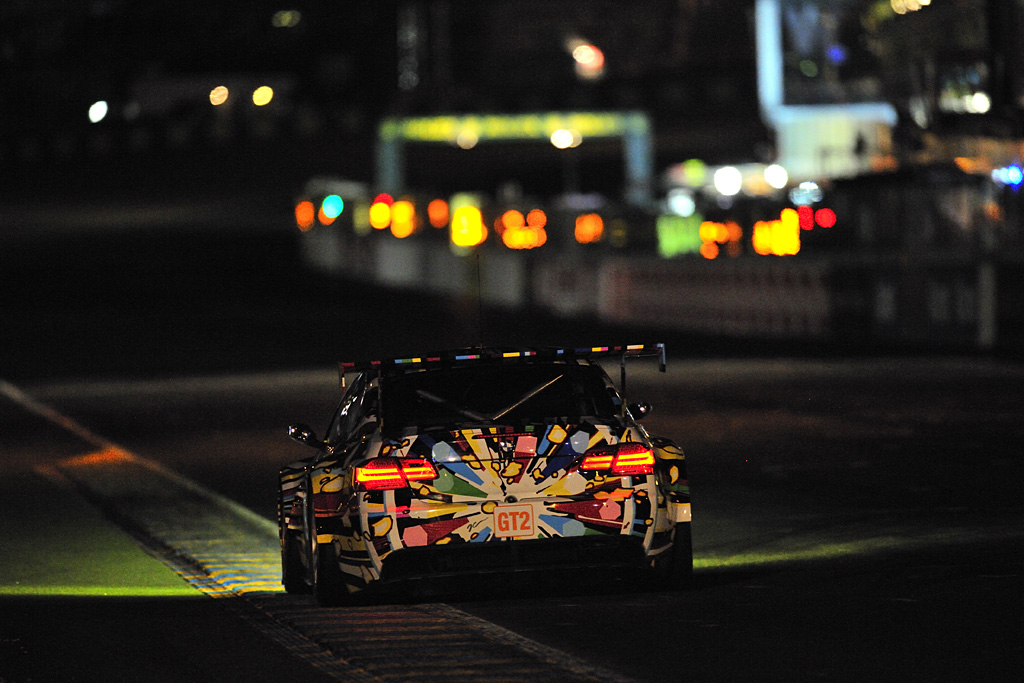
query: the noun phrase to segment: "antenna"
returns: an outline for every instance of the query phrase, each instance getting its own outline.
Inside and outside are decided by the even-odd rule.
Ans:
[[[479,348],[484,348],[483,319],[483,306],[482,283],[479,248],[474,250],[476,284],[475,291],[477,302],[477,331]]]

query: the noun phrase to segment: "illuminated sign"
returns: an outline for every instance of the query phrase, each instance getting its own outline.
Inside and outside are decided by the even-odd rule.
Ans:
[[[381,123],[380,133],[381,139],[427,142],[454,142],[469,135],[478,140],[550,140],[553,133],[560,130],[568,130],[577,133],[582,139],[591,138],[620,137],[627,133],[647,133],[649,124],[645,115],[595,112],[552,112],[515,115],[449,115],[395,119],[387,119]]]

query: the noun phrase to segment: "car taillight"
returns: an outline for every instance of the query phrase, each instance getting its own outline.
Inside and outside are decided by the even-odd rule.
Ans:
[[[412,482],[419,481],[431,480],[437,477],[437,473],[432,463],[422,458],[402,459],[391,457],[378,457],[361,466],[355,468],[355,482],[367,490],[378,490],[403,488]]]
[[[622,443],[614,445],[599,446],[588,450],[584,455],[580,468],[586,471],[595,471],[610,470],[612,474],[627,475],[649,474],[653,472],[655,461],[653,451],[642,443]]]

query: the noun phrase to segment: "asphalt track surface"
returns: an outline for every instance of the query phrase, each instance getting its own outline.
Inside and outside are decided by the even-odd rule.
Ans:
[[[956,680],[1017,681],[1024,662],[1024,591],[1021,439],[1024,435],[1021,366],[989,357],[847,357],[818,349],[814,358],[793,359],[799,350],[747,342],[748,358],[730,359],[737,346],[713,340],[668,339],[672,356],[666,377],[640,371],[630,385],[656,406],[647,426],[680,442],[689,454],[694,497],[697,579],[693,589],[679,594],[652,593],[628,584],[560,585],[524,590],[504,586],[413,606],[447,605],[456,612],[433,613],[433,619],[485,620],[519,649],[536,642],[545,658],[561,652],[577,678],[596,674],[640,680],[769,681]],[[1,535],[5,546],[4,582],[29,581],[46,550],[82,586],[104,586],[94,576],[117,576],[130,595],[9,590],[1,597],[0,678],[8,680],[337,680],[303,648],[354,632],[357,613],[286,605],[312,617],[270,616],[269,621],[299,634],[297,642],[273,635],[262,624],[274,611],[235,601],[160,594],[182,588],[167,572],[167,554],[145,537],[125,543],[124,529],[140,534],[116,509],[95,515],[98,499],[44,474],[48,465],[68,473],[68,458],[104,452],[110,443],[267,520],[273,515],[273,472],[305,450],[282,437],[287,422],[302,419],[322,428],[338,395],[329,363],[350,349],[353,356],[475,343],[481,329],[514,343],[593,343],[592,335],[645,334],[487,310],[481,323],[472,302],[437,301],[306,278],[287,257],[289,241],[279,235],[231,233],[176,241],[134,234],[106,242],[23,242],[5,251],[1,374],[31,399],[80,425],[99,442],[5,400],[2,429],[5,518],[24,520]],[[452,662],[441,660],[433,680],[450,680]],[[408,634],[429,648],[431,630]],[[47,544],[32,541],[35,527],[46,528]],[[367,324],[350,325],[357,309]]]

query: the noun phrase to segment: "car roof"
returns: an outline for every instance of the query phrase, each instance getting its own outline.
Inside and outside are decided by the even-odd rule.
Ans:
[[[346,373],[374,371],[390,374],[394,372],[441,367],[460,367],[491,363],[525,364],[543,362],[573,362],[594,360],[599,358],[652,356],[658,358],[661,371],[665,370],[665,348],[663,343],[584,347],[478,347],[417,355],[362,361],[345,361],[339,363],[339,373],[343,379]]]

